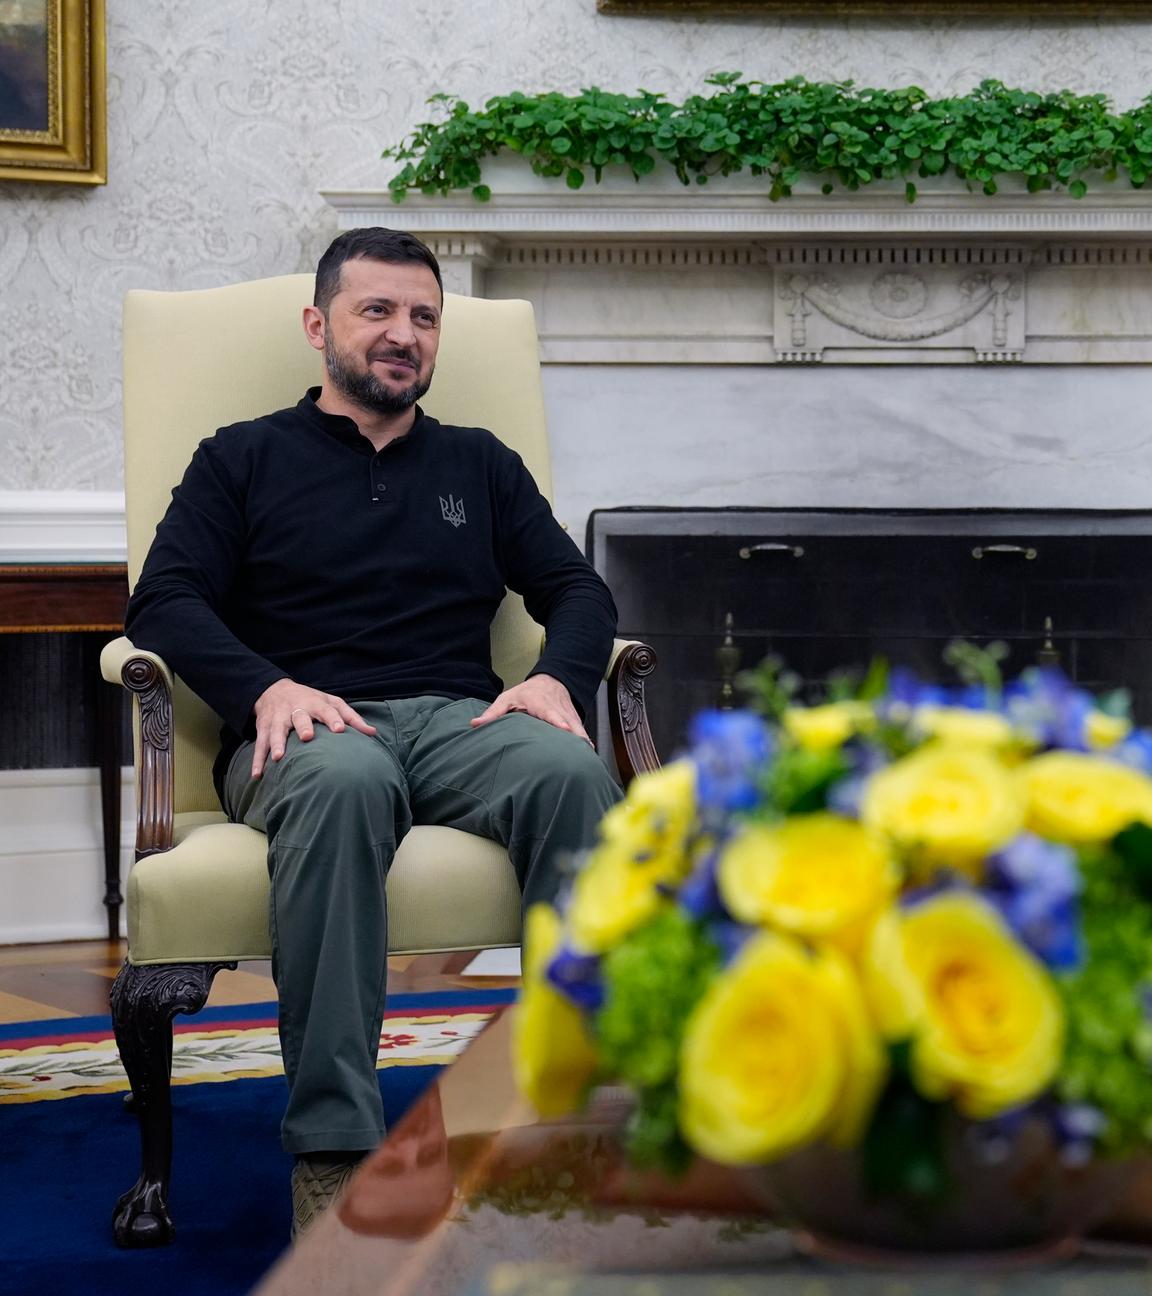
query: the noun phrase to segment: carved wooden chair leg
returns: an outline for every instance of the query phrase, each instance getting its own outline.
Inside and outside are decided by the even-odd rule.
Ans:
[[[177,1013],[195,1013],[204,1006],[214,975],[223,968],[235,968],[235,963],[134,966],[126,962],[114,982],[110,997],[113,1024],[120,1056],[133,1090],[132,1110],[139,1116],[142,1158],[141,1173],[133,1188],[119,1198],[112,1218],[117,1245],[134,1248],[167,1245],[175,1234],[167,1203],[171,1168],[172,1135],[171,1080],[172,1020]]]
[[[134,1093],[130,1091],[124,1095],[123,1104],[123,1109],[130,1114],[139,1115],[140,1106]],[[167,1065],[169,1077],[171,1075],[172,1057],[172,1035],[169,1031],[166,1036],[167,1050]],[[220,965],[221,967],[235,968],[235,964]]]

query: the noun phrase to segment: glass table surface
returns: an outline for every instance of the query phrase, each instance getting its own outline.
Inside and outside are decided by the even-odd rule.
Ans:
[[[773,1223],[754,1174],[699,1162],[681,1181],[635,1172],[625,1162],[621,1135],[630,1104],[623,1090],[599,1089],[584,1113],[565,1119],[541,1119],[515,1092],[510,1065],[510,1012],[504,1011],[425,1092],[356,1174],[343,1197],[277,1264],[256,1290],[258,1296],[727,1296],[1037,1296],[1152,1296],[1152,1172],[1141,1174],[1110,1227],[1113,1241],[1092,1244],[1072,1261],[1013,1269],[939,1259],[878,1266],[843,1265],[805,1254],[788,1231]]]

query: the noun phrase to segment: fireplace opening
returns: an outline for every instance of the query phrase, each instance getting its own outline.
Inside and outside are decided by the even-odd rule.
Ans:
[[[1002,667],[1008,680],[1036,662],[1058,663],[1073,680],[1095,692],[1127,688],[1137,724],[1152,723],[1152,511],[1066,510],[697,509],[623,508],[597,510],[588,517],[587,555],[609,584],[620,611],[620,637],[642,639],[655,649],[659,666],[647,683],[648,711],[658,751],[665,760],[683,746],[688,721],[698,709],[729,703],[731,675],[774,653],[805,679],[809,700],[817,696],[832,671],[865,667],[876,657],[913,669],[924,679],[953,685],[957,678],[942,658],[950,640],[1003,641],[1010,651]]]

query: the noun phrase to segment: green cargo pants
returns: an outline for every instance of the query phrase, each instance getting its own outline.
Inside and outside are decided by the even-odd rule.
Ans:
[[[584,740],[525,714],[513,713],[473,731],[468,722],[487,708],[482,701],[423,697],[389,702],[354,702],[355,709],[378,730],[371,738],[350,728],[338,734],[317,723],[311,743],[291,735],[283,759],[268,766],[260,780],[249,778],[253,743],[235,752],[225,781],[225,807],[231,818],[267,833],[271,885],[270,918],[274,976],[279,994],[279,1032],[290,1095],[282,1127],[283,1146],[291,1153],[373,1149],[385,1131],[375,1066],[385,999],[387,940],[385,878],[398,843],[413,824],[443,824],[496,840],[508,848],[525,905],[553,898],[560,883],[558,857],[592,844],[600,817],[622,795],[604,765]]]

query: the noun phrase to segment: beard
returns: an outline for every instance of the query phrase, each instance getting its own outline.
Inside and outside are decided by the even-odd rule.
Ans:
[[[407,387],[399,391],[394,391],[385,386],[370,369],[357,367],[349,353],[339,350],[329,335],[325,337],[324,354],[328,377],[334,387],[347,399],[361,408],[373,413],[390,416],[402,414],[411,408],[429,389],[432,377],[432,371],[423,379],[418,378]],[[383,354],[380,358],[402,358],[414,365],[418,364],[417,358],[408,351],[397,348]]]

